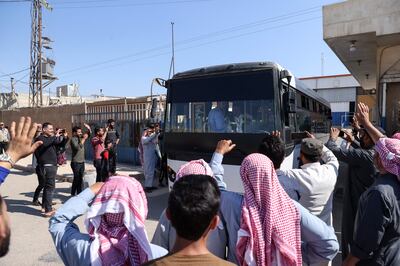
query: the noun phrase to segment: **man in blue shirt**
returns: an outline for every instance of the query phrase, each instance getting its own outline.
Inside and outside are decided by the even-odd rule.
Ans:
[[[225,114],[227,107],[227,102],[217,102],[217,107],[216,107],[209,112],[208,117],[208,132],[211,132],[222,133],[226,132]]]

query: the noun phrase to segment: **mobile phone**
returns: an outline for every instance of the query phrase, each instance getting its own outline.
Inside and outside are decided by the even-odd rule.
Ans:
[[[292,140],[296,140],[303,139],[308,137],[308,134],[305,132],[294,132],[292,133],[291,134],[291,138]]]

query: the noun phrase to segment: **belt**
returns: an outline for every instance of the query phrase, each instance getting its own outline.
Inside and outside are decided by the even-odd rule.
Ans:
[[[41,166],[46,167],[56,166],[58,165],[50,164],[44,164]]]

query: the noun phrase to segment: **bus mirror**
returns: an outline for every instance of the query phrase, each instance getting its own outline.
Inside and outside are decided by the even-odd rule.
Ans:
[[[280,78],[281,80],[286,78],[287,79],[288,87],[289,88],[292,77],[289,71],[287,70],[281,70],[280,73]]]
[[[283,102],[285,109],[286,112],[289,113],[296,113],[296,95],[294,91],[290,90],[286,92],[285,92],[283,96],[284,101]]]

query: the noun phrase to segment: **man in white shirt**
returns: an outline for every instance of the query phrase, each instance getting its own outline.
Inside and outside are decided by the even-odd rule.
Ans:
[[[301,144],[300,157],[302,164],[301,169],[277,170],[277,174],[286,179],[287,182],[292,184],[297,187],[296,191],[298,192],[300,197],[299,202],[301,204],[312,213],[331,226],[332,224],[332,205],[333,193],[337,178],[339,165],[338,160],[330,150],[324,146],[322,142],[314,138],[307,138],[302,140]],[[319,163],[322,160],[324,164]]]
[[[0,122],[0,154],[4,153],[7,150],[9,141],[10,141],[10,135],[8,129],[5,127],[3,122]]]

